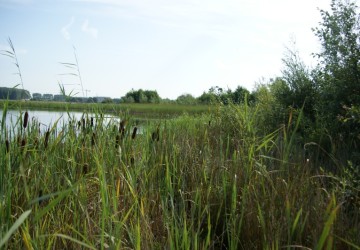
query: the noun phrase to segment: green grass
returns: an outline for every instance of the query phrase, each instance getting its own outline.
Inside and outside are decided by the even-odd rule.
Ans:
[[[342,249],[360,246],[359,207],[350,211],[337,176],[332,176],[315,165],[316,159],[306,160],[303,151],[304,146],[297,143],[296,127],[280,126],[278,130],[266,133],[259,122],[260,111],[257,107],[231,106],[225,107],[215,107],[212,112],[195,115],[183,115],[175,119],[149,122],[143,126],[142,133],[132,138],[134,124],[130,118],[123,133],[119,132],[119,124],[104,124],[100,122],[95,127],[75,128],[67,124],[60,128],[54,125],[45,144],[45,134],[39,134],[38,125],[30,123],[23,129],[23,116],[13,128],[1,127],[0,215],[1,221],[0,242],[7,249],[228,249],[273,249],[288,248]],[[5,103],[4,111],[12,104]],[[6,140],[10,144],[7,151]]]
[[[202,105],[190,105],[168,104],[114,104],[92,103],[76,103],[56,102],[34,101],[14,101],[0,100],[0,105],[2,106],[8,103],[9,109],[17,109],[50,110],[63,111],[67,110],[71,111],[90,112],[101,110],[108,113],[126,113],[131,114],[132,117],[141,118],[166,118],[179,116],[185,113],[190,114],[198,114],[207,113],[214,110],[214,106]]]

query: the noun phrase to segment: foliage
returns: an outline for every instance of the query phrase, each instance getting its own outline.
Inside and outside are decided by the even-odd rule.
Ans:
[[[359,211],[354,208],[350,214],[343,207],[343,192],[338,185],[325,180],[330,177],[326,172],[318,172],[301,152],[302,144],[295,140],[297,128],[287,125],[265,135],[257,116],[261,106],[230,105],[218,105],[215,113],[198,116],[183,116],[176,119],[139,124],[131,118],[126,121],[104,121],[101,108],[91,117],[85,112],[80,126],[74,126],[78,121],[71,121],[67,124],[54,124],[44,133],[39,132],[39,123],[35,120],[24,127],[21,114],[12,127],[2,127],[0,156],[2,169],[0,173],[0,211],[2,244],[8,249],[26,248],[31,249],[73,249],[82,247],[92,249],[123,249],[127,248],[146,249],[168,248],[173,249],[261,249],[303,247],[320,249],[324,247],[342,249],[360,244],[359,225]],[[300,117],[295,123],[299,124]]]
[[[200,103],[205,104],[212,104],[221,103],[227,105],[231,103],[238,104],[244,104],[246,99],[249,103],[255,101],[253,97],[248,90],[243,87],[239,86],[238,86],[234,92],[230,89],[227,89],[225,92],[223,88],[216,86],[215,87],[211,87],[208,92],[204,92],[202,95],[197,98]]]
[[[129,92],[123,97],[121,99],[123,103],[160,103],[161,99],[156,90],[144,90],[141,89],[137,90],[132,90]]]
[[[192,105],[197,104],[197,101],[195,97],[194,97],[190,94],[183,94],[179,96],[178,96],[176,100],[176,103],[181,104]]]
[[[106,98],[101,102],[104,103],[113,103],[113,100],[110,98]]]
[[[346,137],[355,129],[359,135],[360,130],[353,127],[344,127],[342,123],[338,121],[338,116],[344,116],[347,110],[343,107],[360,106],[360,18],[357,7],[353,1],[331,0],[331,11],[327,11],[321,10],[322,21],[319,27],[313,29],[321,44],[323,50],[319,53],[315,54],[319,60],[319,65],[317,71],[316,78],[320,94],[317,106],[321,116],[322,122],[326,124],[327,128],[334,138],[339,133]]]
[[[31,98],[29,91],[22,89],[14,88],[0,87],[0,99],[18,100],[29,99]]]

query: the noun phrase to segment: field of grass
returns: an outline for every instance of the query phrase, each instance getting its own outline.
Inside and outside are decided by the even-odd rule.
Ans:
[[[359,201],[357,196],[349,197],[350,190],[341,177],[326,172],[326,165],[336,161],[330,156],[319,161],[319,148],[315,144],[303,145],[298,143],[296,131],[298,123],[281,125],[276,131],[266,133],[259,124],[260,116],[256,107],[230,105],[226,107],[218,106],[212,112],[194,116],[183,115],[175,119],[151,122],[143,126],[140,134],[130,118],[120,124],[114,123],[103,124],[100,114],[93,122],[85,117],[82,123],[70,123],[59,129],[55,126],[44,134],[39,134],[38,124],[26,121],[25,113],[11,129],[1,125],[0,216],[0,248],[11,249],[281,249],[359,249],[360,241]],[[4,105],[4,117],[8,107]]]
[[[40,101],[16,101],[0,100],[0,106],[3,106],[6,102],[10,109],[56,110],[57,111],[63,110],[87,112],[97,112],[99,109],[103,112],[119,114],[117,113],[126,113],[130,114],[134,117],[141,118],[164,118],[178,116],[185,113],[190,114],[197,114],[206,113],[212,110],[214,107],[207,105],[195,105],[163,104],[140,104],[136,103],[132,104],[127,104],[83,103],[52,102]]]

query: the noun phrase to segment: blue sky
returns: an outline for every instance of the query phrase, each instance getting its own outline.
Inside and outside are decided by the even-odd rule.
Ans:
[[[0,50],[8,50],[7,38],[10,37],[15,47],[23,78],[24,88],[32,92],[59,94],[59,83],[64,84],[65,90],[83,96],[79,78],[67,75],[74,72],[59,63],[75,63],[74,50],[75,48],[83,84],[84,95],[119,98],[132,89],[141,89],[157,90],[161,97],[173,99],[182,94],[187,93],[198,96],[213,86],[235,89],[239,85],[251,91],[260,79],[280,76],[285,48],[294,40],[302,58],[309,66],[315,63],[310,54],[319,50],[319,43],[311,30],[321,20],[318,8],[329,9],[330,0],[224,0],[220,1],[212,0],[92,0],[0,0]],[[17,70],[9,57],[0,56],[0,86],[11,87],[19,83],[18,77],[13,74]]]

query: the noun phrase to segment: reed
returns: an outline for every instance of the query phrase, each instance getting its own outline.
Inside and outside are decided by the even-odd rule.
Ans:
[[[49,139],[50,133],[49,129],[48,129],[45,134],[44,143],[44,148],[46,149],[48,146]]]
[[[26,129],[28,124],[29,116],[28,112],[26,111],[24,115],[23,128]]]
[[[132,139],[134,140],[136,137],[137,131],[137,127],[134,127],[132,134]]]
[[[359,225],[359,210],[346,211],[341,183],[338,176],[334,176],[318,167],[313,159],[307,160],[297,137],[296,126],[282,126],[268,134],[263,132],[256,107],[231,106],[219,108],[219,112],[197,116],[185,115],[178,118],[164,121],[149,121],[141,125],[141,134],[137,124],[130,118],[119,123],[114,120],[108,124],[97,123],[92,127],[90,119],[83,134],[82,120],[78,129],[67,123],[59,128],[49,127],[44,136],[43,150],[36,149],[32,142],[39,136],[38,127],[31,124],[27,126],[26,137],[19,137],[20,141],[25,138],[26,155],[16,145],[17,135],[9,133],[5,140],[5,150],[0,150],[1,170],[0,245],[7,249],[27,248],[32,249],[162,249],[227,249],[330,248],[345,249],[360,245]],[[101,117],[99,109],[94,117]],[[20,131],[20,126],[11,131]],[[328,165],[334,160],[329,158]],[[133,128],[131,135],[128,128]]]

